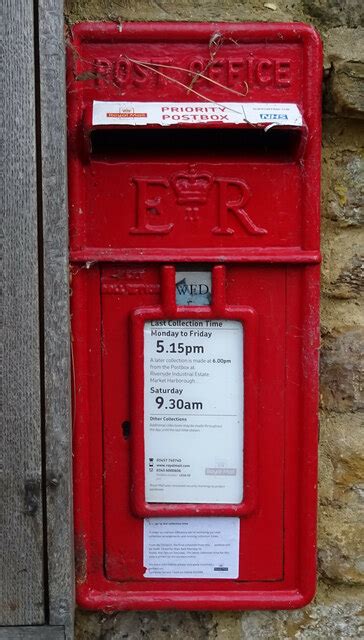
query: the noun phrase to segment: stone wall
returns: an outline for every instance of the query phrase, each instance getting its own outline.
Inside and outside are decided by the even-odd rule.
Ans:
[[[362,0],[278,0],[271,2],[252,0],[130,0],[67,0],[66,5],[66,21],[70,23],[86,20],[120,20],[303,21],[315,25],[323,37],[325,54],[323,137],[322,226],[323,265],[322,270],[322,308],[320,478],[319,535],[319,585],[315,601],[305,609],[296,611],[213,613],[181,612],[133,612],[110,615],[77,612],[77,640],[256,640],[279,640],[289,638],[311,640],[364,638],[363,621],[364,584],[363,433],[362,417],[363,403],[360,359],[363,354],[362,310],[363,290],[363,198],[364,38],[363,20],[364,4]]]

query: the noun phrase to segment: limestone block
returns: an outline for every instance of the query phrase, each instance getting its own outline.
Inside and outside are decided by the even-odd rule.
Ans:
[[[341,159],[341,165],[338,170],[332,167],[332,172],[331,181],[332,189],[328,194],[328,213],[332,220],[336,220],[343,226],[359,226],[364,224],[364,159],[360,157],[344,152]]]
[[[321,576],[337,583],[358,584],[364,584],[364,507],[355,511],[349,508],[340,508],[333,507],[320,507],[318,565]]]
[[[184,640],[190,639],[197,640],[210,640],[214,637],[213,630],[216,624],[213,620],[211,613],[203,612],[178,612],[168,611],[146,612],[122,612],[114,614],[92,613],[77,611],[75,639],[80,640],[136,640]]]
[[[320,366],[321,370],[321,383],[320,390],[322,408],[340,412],[347,411],[354,411],[364,408],[363,387],[363,370],[362,365],[364,353],[364,332],[358,328],[334,335],[328,336],[323,340],[321,352]]]
[[[360,118],[364,118],[364,64],[360,62],[350,61],[339,64],[334,64],[330,80],[331,99],[334,113],[342,115]]]
[[[328,33],[324,43],[324,112],[340,115],[345,117],[364,118],[364,29],[359,27],[350,29],[343,27],[331,29]]]
[[[332,283],[332,294],[334,297],[345,298],[357,297],[364,292],[364,256],[355,254],[346,264],[335,281]]]
[[[305,12],[325,28],[332,25],[332,27],[344,25],[353,28],[361,25],[364,18],[363,5],[362,0],[303,0],[303,5]]]
[[[319,487],[320,503],[323,507],[334,506],[339,510],[351,507],[354,521],[360,509],[364,509],[364,462],[363,441],[364,431],[363,416],[360,412],[341,414],[330,412],[322,412],[320,418],[320,462]],[[337,515],[341,520],[341,514]]]
[[[341,227],[358,227],[364,224],[364,156],[363,152],[364,130],[364,123],[353,120],[348,120],[344,123],[336,118],[325,118],[323,125],[322,180],[322,216],[336,222]],[[334,229],[327,228],[327,235],[322,237],[324,241],[334,235]]]
[[[363,499],[364,457],[362,444],[364,432],[363,426],[363,416],[358,412],[354,414],[350,413],[321,412],[320,419],[319,460],[319,497],[320,507],[335,507],[338,511],[338,517],[340,518],[339,510],[346,508],[352,508],[354,520],[357,515],[357,509],[362,509],[364,505]]]
[[[358,301],[364,289],[364,227],[358,230],[350,229],[343,231],[337,232],[332,223],[327,223],[324,219],[322,227],[322,252],[323,256],[322,269],[322,293],[333,298],[348,300],[353,299]]]
[[[355,61],[358,62],[363,61],[364,53],[364,25],[355,28],[341,27],[330,28],[329,30],[322,34],[324,46],[324,68],[328,70],[333,62]]]
[[[317,597],[314,602],[303,610],[287,611],[246,612],[242,614],[241,621],[242,634],[238,640],[286,640],[290,639],[301,640],[347,640],[351,638],[357,640],[362,637],[363,629],[363,613],[361,595],[358,589],[354,588],[345,590],[323,586],[319,591]]]

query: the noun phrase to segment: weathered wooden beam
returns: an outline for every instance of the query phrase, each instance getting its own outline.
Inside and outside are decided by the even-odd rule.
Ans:
[[[43,544],[40,373],[37,211],[36,128],[34,61],[34,37],[33,2],[29,0],[18,1],[2,0],[3,61],[1,65],[3,81],[1,114],[2,120],[3,181],[3,257],[2,274],[3,296],[2,304],[3,340],[2,348],[3,354],[3,405],[2,444],[0,448],[1,503],[0,540],[0,554],[3,562],[0,583],[0,624],[44,624]]]
[[[38,0],[39,61],[40,115],[41,175],[41,193],[43,229],[44,305],[44,364],[46,481],[49,620],[50,624],[66,626],[67,639],[72,637],[74,600],[74,588],[72,506],[72,487],[71,483],[72,467],[71,439],[70,368],[68,237],[66,138],[66,114],[65,67],[63,3],[58,0]]]

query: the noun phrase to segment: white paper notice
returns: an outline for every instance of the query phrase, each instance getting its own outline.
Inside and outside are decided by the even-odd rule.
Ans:
[[[124,125],[141,126],[151,124],[158,124],[164,126],[169,126],[179,124],[195,124],[199,125],[213,122],[228,124],[256,124],[261,123],[266,124],[273,123],[283,126],[302,126],[302,116],[297,104],[293,103],[247,103],[231,102],[225,103],[193,102],[119,102],[93,101],[92,125]]]
[[[176,503],[213,503],[239,504],[243,497],[243,328],[241,322],[226,320],[175,319],[146,322],[144,329],[144,427],[145,449],[145,490],[147,502]]]
[[[199,517],[181,518],[150,518],[144,520],[144,548],[143,552],[145,572],[143,577],[150,578],[201,578],[234,579],[238,578],[239,572],[239,537],[240,519],[235,517]]]

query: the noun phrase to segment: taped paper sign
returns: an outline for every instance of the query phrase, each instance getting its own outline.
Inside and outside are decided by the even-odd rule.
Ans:
[[[144,578],[180,578],[237,579],[239,574],[239,541],[240,519],[236,517],[174,517],[170,518],[149,518],[144,520],[144,537],[143,562],[145,569]]]
[[[303,126],[302,116],[296,103],[248,103],[230,102],[226,103],[204,102],[117,102],[93,101],[92,125],[117,125],[140,126],[154,124],[165,126],[180,124],[205,124],[209,123],[236,124],[275,124],[281,126]]]

